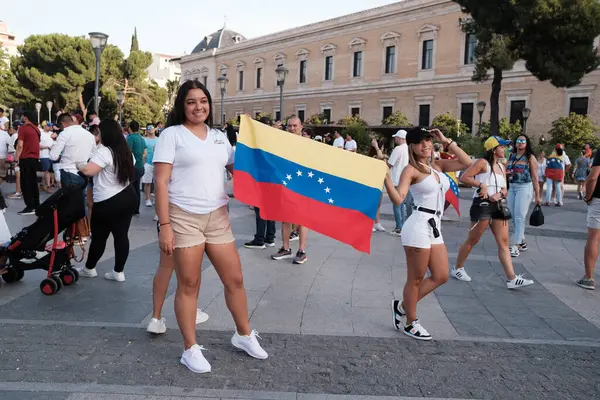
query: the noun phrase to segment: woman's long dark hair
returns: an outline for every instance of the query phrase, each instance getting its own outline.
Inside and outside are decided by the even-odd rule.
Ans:
[[[133,162],[133,155],[122,132],[121,128],[118,122],[111,119],[105,119],[100,124],[101,142],[105,147],[109,148],[113,156],[113,162],[118,182],[124,185],[134,182],[136,177]]]
[[[513,141],[513,148],[516,150],[514,151],[515,157],[517,153],[516,148],[517,150],[517,145],[516,140],[521,137],[524,137],[526,140],[526,146],[525,151],[526,159],[529,160],[533,155],[535,158],[535,154],[532,148],[531,142],[528,136],[524,134],[519,134]]]
[[[226,131],[227,137],[229,141],[232,146],[236,146],[237,142],[237,135],[235,131],[235,128],[230,124],[228,124],[226,128]]]
[[[212,104],[212,99],[210,93],[204,85],[199,80],[195,79],[193,80],[189,80],[183,83],[179,88],[174,104],[173,109],[171,110],[167,119],[166,127],[183,124],[186,120],[185,115],[185,100],[189,91],[193,89],[201,89],[207,97],[209,105],[209,113],[205,122],[211,129],[213,125]]]

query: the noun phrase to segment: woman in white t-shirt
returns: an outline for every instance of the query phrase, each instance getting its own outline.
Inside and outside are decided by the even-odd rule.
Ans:
[[[86,264],[80,273],[84,277],[97,277],[96,266],[104,252],[109,234],[113,235],[115,251],[115,263],[113,271],[104,274],[106,279],[121,282],[125,281],[124,269],[129,253],[129,243],[128,232],[132,218],[137,206],[136,194],[131,182],[135,181],[134,159],[125,139],[122,135],[120,125],[115,120],[105,120],[100,123],[100,133],[101,144],[91,157],[89,163],[78,165],[79,171],[87,176],[93,176],[93,212],[91,220],[91,230],[93,234]]]
[[[225,300],[237,327],[231,341],[234,346],[245,351],[254,358],[263,359],[269,357],[258,342],[256,332],[250,329],[247,306],[247,299],[243,281],[241,265],[227,210],[228,199],[223,178],[223,170],[233,171],[234,151],[226,135],[222,132],[212,128],[212,100],[206,87],[197,80],[188,80],[179,88],[174,107],[169,116],[166,129],[162,132],[156,145],[153,161],[155,168],[156,210],[159,220],[159,246],[166,255],[173,254],[178,285],[175,297],[175,311],[184,342],[184,351],[180,362],[196,373],[210,372],[211,366],[202,354],[202,348],[196,342],[196,314],[203,256],[205,251],[225,286]]]

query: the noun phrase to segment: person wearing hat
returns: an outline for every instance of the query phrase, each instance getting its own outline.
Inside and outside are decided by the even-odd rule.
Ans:
[[[508,221],[511,217],[506,198],[508,194],[506,172],[501,160],[505,157],[505,148],[512,142],[497,136],[491,136],[485,141],[484,146],[486,152],[485,157],[474,162],[460,177],[460,181],[468,186],[477,188],[470,211],[471,225],[467,239],[460,248],[455,266],[450,273],[456,279],[466,282],[470,282],[471,278],[465,270],[464,266],[467,259],[474,246],[478,243],[488,227],[490,227],[498,246],[499,261],[503,266],[506,277],[506,284],[508,289],[516,289],[532,285],[533,281],[525,278],[521,275],[515,275],[512,259],[509,248],[509,234]]]
[[[545,172],[546,180],[546,187],[545,206],[550,206],[551,198],[555,197],[556,201],[555,205],[561,207],[563,204],[562,200],[563,196],[563,191],[562,184],[567,170],[568,170],[564,156],[566,155],[561,144],[557,144],[555,150],[546,160],[546,168]],[[569,167],[570,165],[570,159],[569,161]]]
[[[404,203],[409,190],[414,198],[413,213],[404,224],[402,239],[407,261],[407,278],[403,293],[403,300],[393,300],[392,306],[395,329],[403,331],[406,335],[419,340],[431,340],[432,337],[419,322],[417,315],[417,302],[447,281],[449,269],[447,251],[441,232],[441,218],[444,212],[445,194],[450,188],[450,180],[446,173],[462,170],[471,164],[471,159],[453,140],[449,139],[438,129],[429,130],[418,127],[407,130],[406,137],[409,159],[408,164],[403,170],[399,180],[399,187],[395,186],[389,173],[386,178],[385,186],[389,196],[394,205],[399,206]],[[456,155],[456,160],[432,160],[433,150],[433,139],[444,145],[444,149]],[[430,276],[425,277],[429,268]],[[402,317],[406,317],[403,323]]]
[[[395,187],[399,186],[400,177],[404,168],[408,165],[409,161],[408,145],[406,143],[407,130],[400,130],[392,136],[396,145],[387,162],[390,169],[390,176]],[[407,219],[412,213],[412,196],[409,191],[403,203],[398,206],[394,205],[393,210],[395,221],[395,229],[390,232],[391,235],[399,237],[401,236],[402,228]]]

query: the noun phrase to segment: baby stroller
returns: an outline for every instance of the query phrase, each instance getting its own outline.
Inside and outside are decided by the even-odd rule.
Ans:
[[[71,264],[71,260],[75,258],[73,247],[77,221],[85,217],[85,210],[83,192],[83,187],[69,187],[57,191],[39,206],[36,210],[37,220],[12,237],[10,243],[4,248],[0,250],[0,256],[6,259],[6,266],[3,272],[0,267],[1,278],[7,283],[19,282],[24,276],[25,271],[38,269],[47,270],[47,278],[40,283],[40,290],[46,295],[52,295],[59,291],[62,287],[71,285],[78,281],[79,277],[78,271]],[[59,235],[63,231],[63,240],[59,241]]]

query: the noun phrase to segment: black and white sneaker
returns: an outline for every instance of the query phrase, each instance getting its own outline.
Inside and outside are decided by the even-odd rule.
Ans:
[[[26,208],[17,213],[19,214],[17,215],[35,215],[35,209],[27,208]]]
[[[432,336],[420,325],[419,320],[414,320],[411,324],[404,326],[404,332],[406,335],[418,340],[428,341],[432,340]]]
[[[402,321],[401,318],[405,317],[406,313],[404,309],[403,310],[402,302],[399,300],[393,300],[392,302],[393,320],[394,328],[397,330],[401,330],[404,326]]]
[[[298,250],[295,257],[294,256],[293,264],[299,264],[299,265],[303,264],[307,261],[307,257],[306,252],[302,250]]]
[[[451,276],[458,280],[465,282],[471,282],[471,278],[468,274],[464,268],[453,268],[450,273]]]
[[[514,279],[509,281],[507,279],[506,284],[508,289],[516,289],[529,286],[533,284],[535,282],[532,280],[526,279],[521,275],[516,275]]]
[[[271,257],[273,260],[277,260],[288,259],[293,257],[291,249],[286,249],[282,247],[277,253],[271,256]]]
[[[526,252],[528,249],[527,244],[524,242],[518,245],[520,253],[521,252]]]
[[[299,240],[299,233],[296,231],[292,231],[290,235],[290,239],[288,240],[292,241],[296,241]]]
[[[244,244],[244,247],[250,249],[265,249],[266,247],[264,243],[261,243],[255,240],[253,240]]]
[[[265,246],[268,247],[275,247],[275,243],[273,242],[265,241]]]

